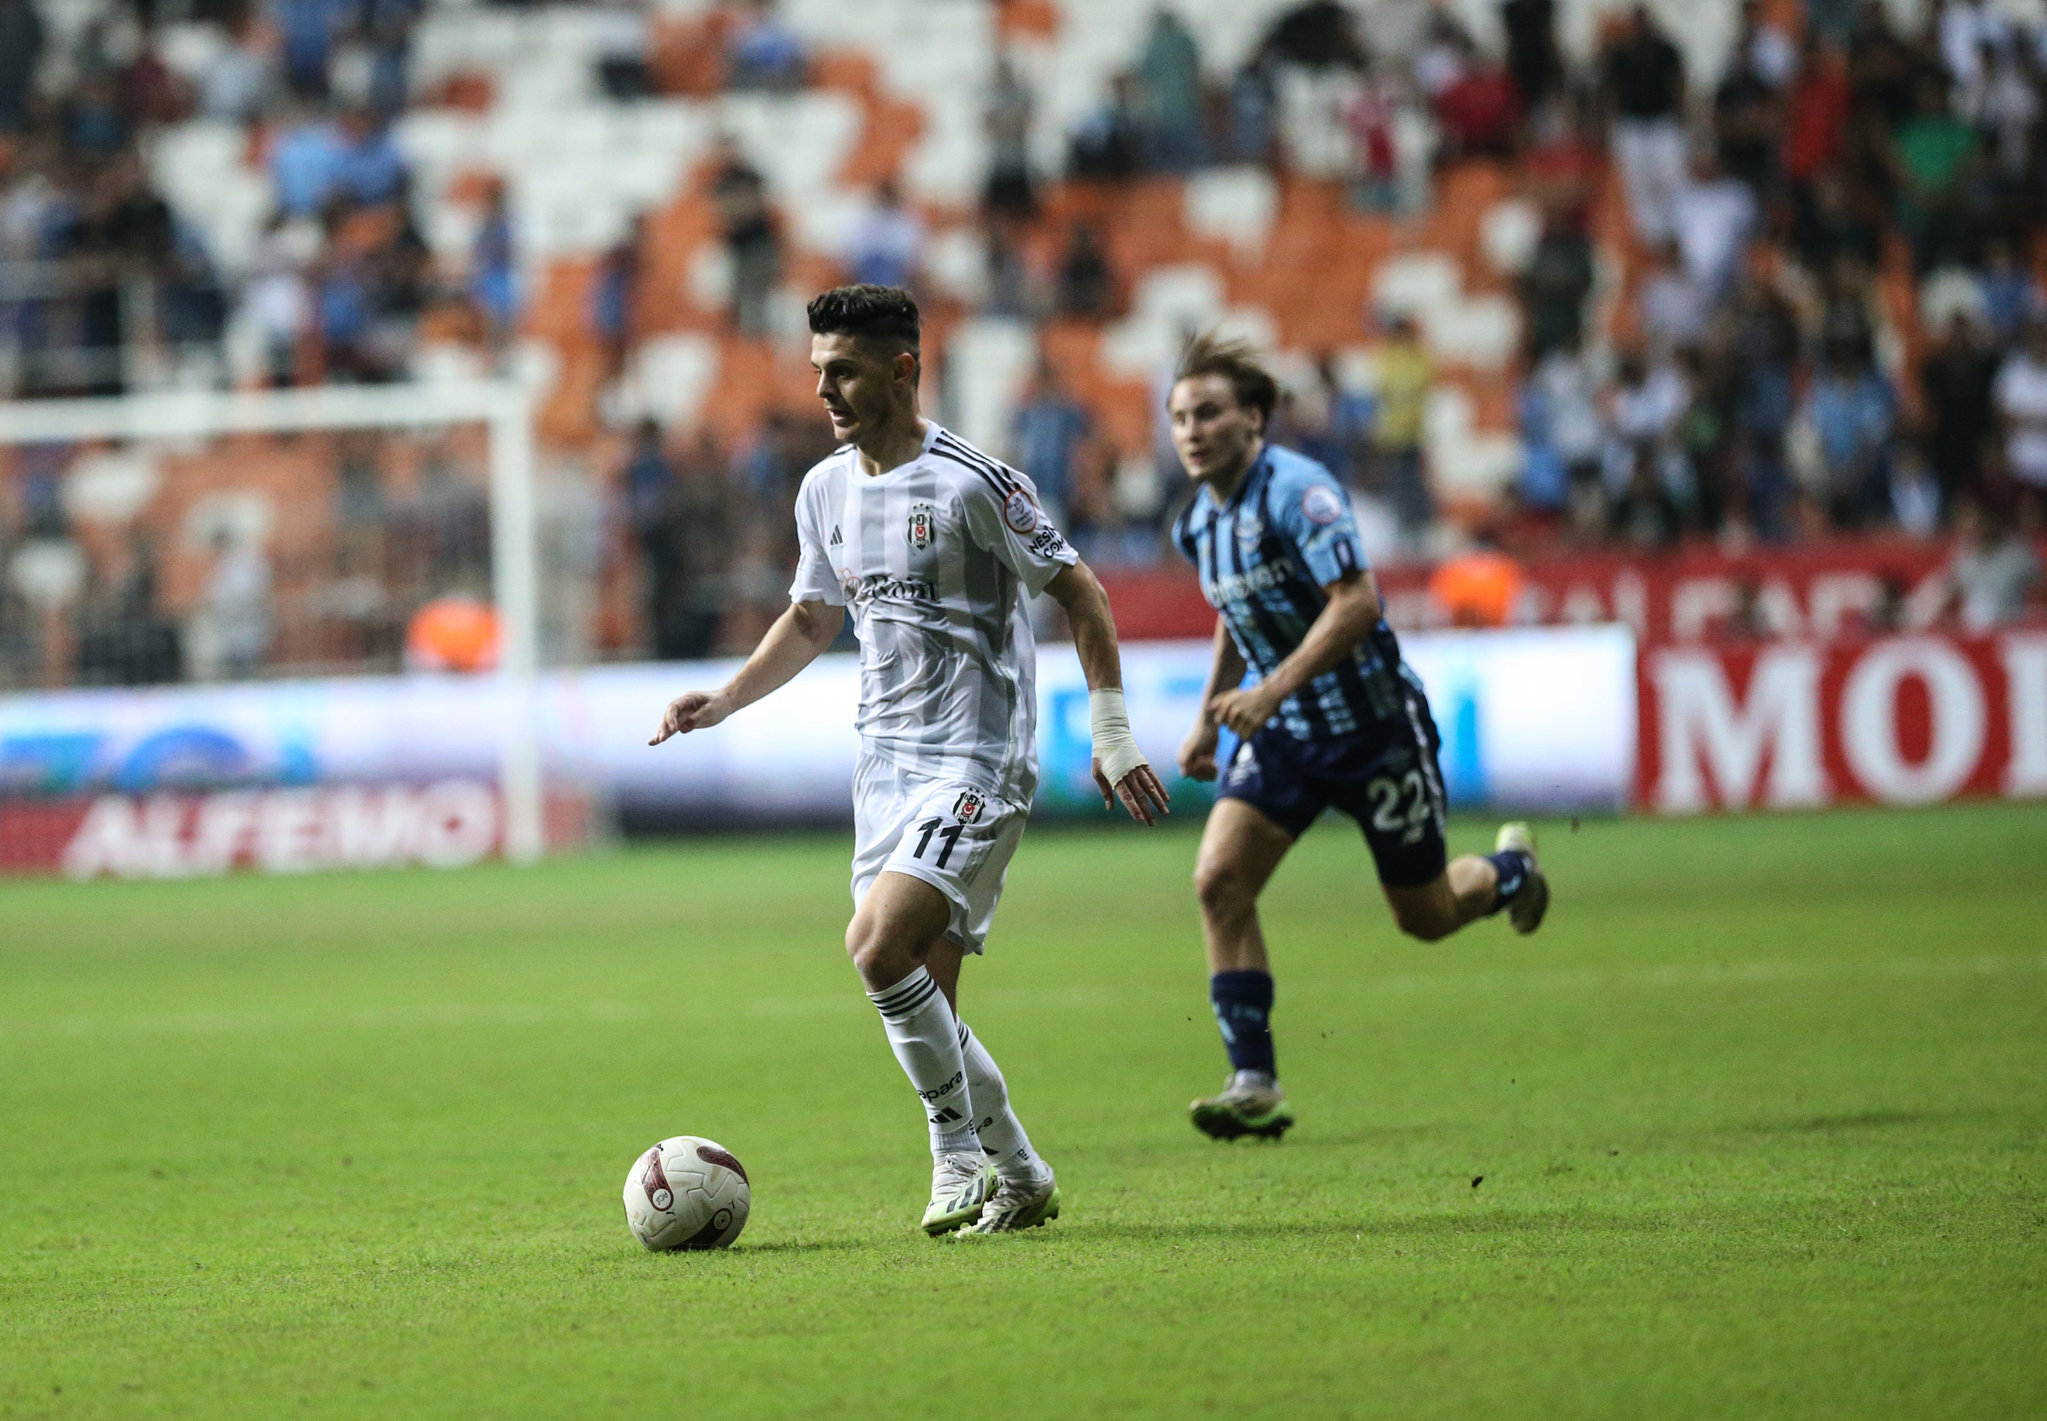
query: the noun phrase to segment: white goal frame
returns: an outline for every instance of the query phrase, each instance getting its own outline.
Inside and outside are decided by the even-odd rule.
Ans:
[[[500,625],[499,677],[507,719],[499,729],[499,787],[505,808],[505,857],[516,863],[533,863],[544,854],[543,779],[538,720],[538,544],[534,484],[533,416],[528,393],[515,382],[466,380],[390,386],[329,386],[270,391],[156,393],[122,397],[0,402],[0,446],[104,440],[151,441],[203,438],[229,434],[377,428],[413,428],[482,423],[487,429],[493,596]]]

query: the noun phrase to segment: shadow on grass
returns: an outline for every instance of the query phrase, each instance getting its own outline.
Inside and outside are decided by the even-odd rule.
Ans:
[[[1899,1127],[1994,1118],[1994,1113],[1985,1111],[1915,1111],[1879,1109],[1859,1112],[1817,1115],[1786,1120],[1751,1121],[1727,1127],[1732,1133],[1800,1134]]]

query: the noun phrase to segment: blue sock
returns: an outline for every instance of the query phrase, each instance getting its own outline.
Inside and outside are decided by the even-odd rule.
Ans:
[[[1487,912],[1488,916],[1499,912],[1508,906],[1524,885],[1533,866],[1532,859],[1523,851],[1509,850],[1486,856],[1499,872],[1495,903]]]
[[[1253,1071],[1276,1078],[1275,1056],[1269,1022],[1274,993],[1273,979],[1267,971],[1237,970],[1217,973],[1211,977],[1211,999],[1214,1013],[1231,1063],[1234,1069]]]

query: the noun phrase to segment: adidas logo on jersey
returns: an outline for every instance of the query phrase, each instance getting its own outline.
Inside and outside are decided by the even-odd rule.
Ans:
[[[840,526],[835,524],[831,532],[829,543],[829,547],[839,547],[843,545],[843,540]]]

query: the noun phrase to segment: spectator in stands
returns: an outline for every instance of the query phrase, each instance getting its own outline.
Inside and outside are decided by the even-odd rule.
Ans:
[[[1897,401],[1888,381],[1876,370],[1868,340],[1840,339],[1829,342],[1804,404],[1802,418],[1811,427],[1816,464],[1808,475],[1810,491],[1822,502],[1834,527],[1854,530],[1887,520],[1891,505],[1891,442],[1897,427]]]
[[[0,135],[19,134],[27,129],[34,83],[46,42],[46,32],[36,0],[0,0]]]
[[[1966,260],[1969,254],[1968,216],[1964,209],[1967,185],[1977,166],[1979,142],[1975,127],[1950,109],[1945,88],[1937,80],[1921,77],[1913,87],[1914,111],[1894,128],[1893,161],[1898,198],[1896,219],[1912,246],[1915,271],[1922,275],[1949,261]]]
[[[1676,242],[1663,242],[1650,247],[1649,264],[1643,275],[1636,295],[1637,319],[1640,335],[1651,351],[1666,355],[1695,348],[1704,340],[1716,306],[1713,290],[1683,264]]]
[[[338,193],[358,204],[375,207],[403,200],[410,182],[409,170],[385,120],[367,108],[351,108],[344,113],[337,128],[342,151],[330,194]]]
[[[1520,412],[1529,449],[1529,467],[1524,470],[1521,495],[1524,506],[1539,514],[1565,513],[1577,535],[1596,536],[1603,521],[1603,503],[1598,489],[1599,466],[1607,435],[1600,415],[1598,387],[1577,339],[1552,348],[1535,366],[1523,389]]]
[[[138,156],[128,152],[89,177],[75,215],[60,230],[55,253],[70,267],[70,279],[78,293],[79,348],[86,362],[85,389],[94,394],[118,394],[126,392],[125,354],[130,316],[123,288],[132,277],[151,281],[168,273],[173,243],[173,224],[169,207],[150,185]]]
[[[1394,507],[1404,544],[1411,550],[1420,549],[1434,516],[1434,501],[1428,482],[1424,451],[1426,408],[1436,373],[1413,318],[1401,313],[1390,320],[1386,338],[1377,352],[1379,405],[1375,433],[1376,452],[1382,473],[1380,483]]]
[[[1402,204],[1397,138],[1398,119],[1401,101],[1399,80],[1389,66],[1375,65],[1365,76],[1343,112],[1349,130],[1354,173],[1351,195],[1352,206],[1362,212],[1385,214],[1398,213]]]
[[[281,36],[285,80],[292,93],[302,100],[323,101],[329,96],[329,69],[336,32],[343,22],[343,7],[334,0],[269,0],[270,15]]]
[[[2042,566],[2034,544],[2039,532],[2039,517],[2025,504],[2011,521],[1994,519],[1977,499],[1969,498],[1958,504],[1954,518],[1958,545],[1945,571],[1946,586],[1940,615],[1955,618],[1965,631],[1981,633],[2022,621],[2042,583]]]
[[[1462,628],[1504,627],[1519,618],[1527,583],[1519,562],[1500,548],[1496,534],[1487,526],[1474,532],[1470,545],[1442,561],[1430,578],[1427,592],[1436,611],[1449,625]]]
[[[1115,273],[1095,228],[1090,223],[1076,221],[1072,227],[1067,246],[1058,264],[1054,301],[1056,310],[1062,315],[1095,320],[1105,319],[1114,314],[1118,304],[1118,285]]]
[[[206,581],[201,614],[210,637],[216,674],[223,679],[240,680],[259,675],[268,661],[274,637],[272,574],[269,560],[254,538],[221,528],[213,537],[214,563]]]
[[[684,581],[675,518],[679,502],[677,476],[663,447],[662,427],[648,418],[638,423],[621,477],[620,497],[626,524],[643,560],[646,578],[646,622],[652,633],[654,655],[661,659],[678,659],[689,654],[675,647],[675,614],[683,610],[680,584]]]
[[[1833,168],[1843,154],[1852,98],[1845,58],[1839,45],[1826,42],[1817,28],[1809,28],[1803,38],[1798,69],[1790,85],[1786,103],[1781,165],[1786,178],[1793,186],[1810,182],[1820,172]]]
[[[776,13],[773,0],[745,0],[726,46],[726,87],[736,90],[790,91],[803,85],[808,64],[800,38]]]
[[[277,86],[276,65],[259,20],[253,13],[244,13],[234,26],[229,42],[206,62],[198,76],[198,108],[206,117],[246,124],[257,120],[273,102]]]
[[[772,295],[781,271],[781,241],[768,200],[765,179],[728,139],[721,143],[720,161],[712,182],[712,196],[719,213],[723,238],[731,265],[733,298],[731,317],[733,328],[741,335],[759,338],[769,333]]]
[[[1873,268],[1882,258],[1882,237],[1877,225],[1856,207],[1844,174],[1832,167],[1819,171],[1810,182],[1799,182],[1792,187],[1793,220],[1790,235],[1792,251],[1811,273],[1828,272],[1839,255],[1848,255]]]
[[[1748,245],[1758,225],[1760,209],[1756,196],[1749,188],[1723,171],[1713,150],[1702,148],[1692,159],[1690,177],[1679,191],[1673,209],[1678,247],[1687,273],[1716,305],[1738,269],[1745,264]]]
[[[1995,340],[2001,345],[2011,345],[2020,339],[2028,322],[2047,315],[2047,302],[2033,273],[2020,263],[2010,236],[1995,233],[1983,242],[1983,260],[1978,279],[1985,315]]]
[[[998,54],[982,119],[990,148],[990,165],[983,196],[984,208],[992,219],[1028,220],[1037,211],[1030,153],[1030,143],[1035,104],[1031,90],[1007,51]]]
[[[1279,16],[1259,45],[1258,58],[1317,70],[1339,68],[1361,71],[1367,66],[1369,54],[1359,37],[1354,14],[1338,0],[1302,0]],[[1427,14],[1426,7],[1387,0],[1377,8],[1386,13],[1374,14],[1375,46],[1398,58],[1411,57],[1419,42],[1419,29]],[[1401,43],[1402,20],[1410,32]]]
[[[1694,481],[1679,438],[1680,424],[1691,403],[1691,392],[1679,368],[1671,360],[1652,360],[1637,348],[1622,353],[1606,421],[1610,439],[1602,459],[1602,483],[1608,503],[1607,522],[1613,535],[1640,547],[1665,547],[1678,539],[1696,502]]]
[[[1088,412],[1065,389],[1056,366],[1041,354],[1031,386],[1011,419],[1010,446],[1016,466],[1034,482],[1051,523],[1063,529],[1072,526],[1069,515],[1075,509],[1079,460],[1093,430]]]
[[[1568,93],[1554,98],[1534,113],[1521,166],[1530,197],[1547,221],[1584,231],[1589,225],[1592,204],[1604,172],[1604,157],[1588,139],[1578,103]]]
[[[1595,256],[1589,236],[1580,225],[1553,212],[1545,218],[1542,234],[1531,257],[1517,279],[1530,363],[1538,363],[1552,351],[1563,347],[1578,348],[1582,343],[1586,305],[1597,277]]]
[[[350,143],[337,124],[325,118],[319,110],[302,104],[270,152],[269,165],[275,198],[280,209],[289,217],[310,217],[318,214],[342,183],[350,162]]]
[[[1074,178],[1113,181],[1128,179],[1140,169],[1144,140],[1137,78],[1126,71],[1113,76],[1107,97],[1074,128],[1069,139],[1068,166]]]
[[[2022,345],[2003,363],[1994,386],[1994,397],[2004,436],[2004,457],[2007,471],[2030,501],[2047,500],[2047,319],[2036,319],[2027,326]]]
[[[1174,10],[1155,9],[1135,71],[1149,167],[1169,172],[1184,172],[1201,164],[1205,153],[1200,56],[1194,36]]]
[[[1756,0],[1748,0],[1743,9],[1744,32],[1739,35],[1713,99],[1713,137],[1723,170],[1746,186],[1758,200],[1767,199],[1776,190],[1784,113],[1782,88],[1796,59],[1781,31],[1765,25],[1760,30]],[[1765,42],[1764,36],[1774,36],[1785,45],[1782,51]]]
[[[272,213],[251,252],[240,304],[241,322],[254,344],[263,382],[279,388],[296,384],[300,360],[300,346],[312,324],[312,301],[306,271],[320,244],[319,231],[308,222],[290,223],[282,211]]]
[[[1522,114],[1521,102],[1506,68],[1485,56],[1468,36],[1457,30],[1445,44],[1458,54],[1454,77],[1434,93],[1433,110],[1441,131],[1440,160],[1449,161],[1474,157],[1508,158],[1515,147]]]
[[[626,367],[636,326],[645,217],[636,215],[623,238],[606,252],[599,265],[592,284],[589,308],[590,329],[605,354],[605,379],[615,379]]]
[[[1992,393],[1998,371],[1998,357],[1986,344],[1976,323],[1959,310],[1948,319],[1937,344],[1921,363],[1919,373],[1922,402],[1926,415],[1929,458],[1946,507],[1955,509],[1963,498],[1979,498],[1983,492],[1983,457],[1986,441],[1996,422]]]
[[[872,203],[855,230],[847,256],[852,281],[883,286],[913,288],[919,280],[928,232],[921,218],[904,203],[894,180],[884,179],[876,188]]]
[[[588,11],[596,26],[597,78],[606,97],[622,102],[648,97],[655,92],[650,65],[651,41],[648,13],[633,0],[603,0]]]
[[[1674,235],[1677,197],[1685,182],[1688,140],[1683,121],[1685,82],[1683,58],[1643,4],[1636,4],[1621,36],[1607,49],[1603,61],[1603,80],[1612,121],[1612,149],[1620,167],[1635,233],[1647,241],[1663,240]]]
[[[1555,34],[1555,0],[1501,0],[1499,11],[1507,46],[1507,66],[1522,105],[1531,110],[1542,104],[1563,81],[1563,65]]]
[[[471,250],[468,273],[469,292],[483,318],[487,347],[500,358],[515,335],[521,307],[511,217],[503,182],[493,180],[488,191],[484,216]]]

